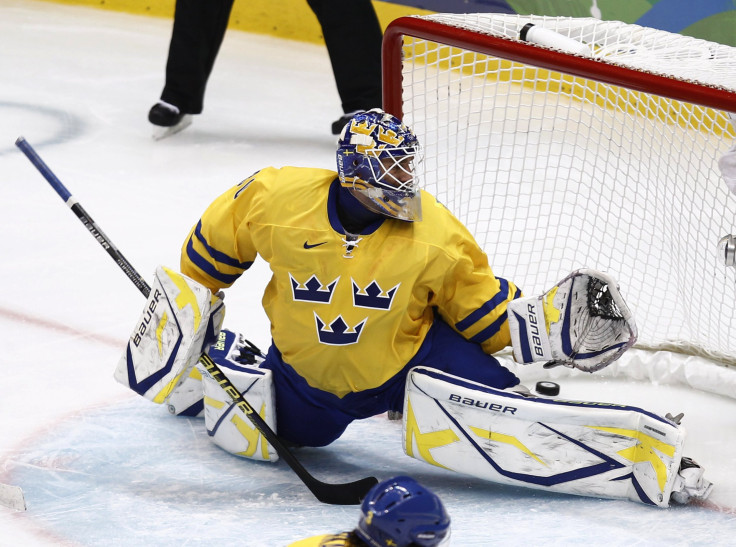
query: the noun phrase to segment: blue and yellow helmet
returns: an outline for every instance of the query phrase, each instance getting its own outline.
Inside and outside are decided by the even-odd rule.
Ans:
[[[434,547],[448,543],[450,534],[450,518],[438,496],[408,476],[398,476],[377,484],[368,493],[361,504],[361,516],[355,533],[371,547],[405,547],[409,546]]]
[[[345,126],[338,140],[337,156],[337,169],[341,185],[348,190],[369,210],[406,221],[421,221],[421,199],[415,170],[421,158],[419,143],[414,133],[397,118],[379,109],[373,109],[355,115]]]

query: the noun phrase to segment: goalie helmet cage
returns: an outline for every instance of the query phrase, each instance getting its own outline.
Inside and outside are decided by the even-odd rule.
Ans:
[[[513,281],[528,295],[540,294],[575,269],[587,267],[607,272],[616,278],[639,326],[639,348],[668,350],[704,356],[724,364],[736,365],[736,279],[717,252],[718,241],[736,229],[736,200],[722,180],[716,162],[736,137],[725,112],[736,112],[736,48],[635,25],[601,20],[483,13],[402,17],[392,22],[385,32],[383,52],[384,109],[401,118],[417,132],[425,157],[419,168],[421,183],[467,226],[488,255],[495,274]],[[556,32],[555,48],[521,41],[531,25]]]

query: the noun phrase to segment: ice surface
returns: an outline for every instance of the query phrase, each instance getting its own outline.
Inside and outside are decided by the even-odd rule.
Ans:
[[[228,33],[211,79],[204,111],[187,130],[167,140],[153,142],[146,114],[161,92],[171,21],[26,0],[0,1],[0,165],[2,213],[0,327],[0,482],[22,486],[29,510],[16,514],[0,506],[0,545],[217,545],[279,546],[309,535],[351,529],[357,521],[357,508],[319,504],[284,463],[266,464],[240,460],[211,444],[200,420],[175,418],[112,381],[112,373],[143,303],[141,295],[12,143],[23,134],[81,204],[138,271],[148,279],[158,264],[177,267],[180,244],[210,199],[264,165],[333,166],[335,145],[328,126],[341,112],[326,51],[322,47],[235,32]],[[560,380],[563,397],[629,403],[660,413],[685,411],[686,453],[703,464],[716,489],[705,507],[651,508],[634,503],[581,498],[489,484],[432,467],[402,455],[400,425],[381,416],[352,425],[343,438],[326,449],[299,449],[297,457],[319,479],[336,482],[409,473],[439,493],[453,517],[452,545],[730,545],[736,528],[736,479],[732,470],[736,436],[736,401],[677,386],[595,376]],[[259,301],[268,270],[259,262],[228,295],[228,325],[265,347],[270,336]]]

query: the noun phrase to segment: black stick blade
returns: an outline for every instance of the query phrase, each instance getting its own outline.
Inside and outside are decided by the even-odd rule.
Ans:
[[[317,480],[305,482],[310,490],[320,502],[335,505],[359,505],[368,492],[379,481],[374,477],[368,477],[350,483],[336,484],[325,483]]]

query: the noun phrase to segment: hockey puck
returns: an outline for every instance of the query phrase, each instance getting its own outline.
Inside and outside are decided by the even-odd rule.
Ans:
[[[536,383],[535,389],[539,394],[543,395],[554,396],[558,395],[560,391],[560,387],[557,383],[549,381],[541,381]]]

